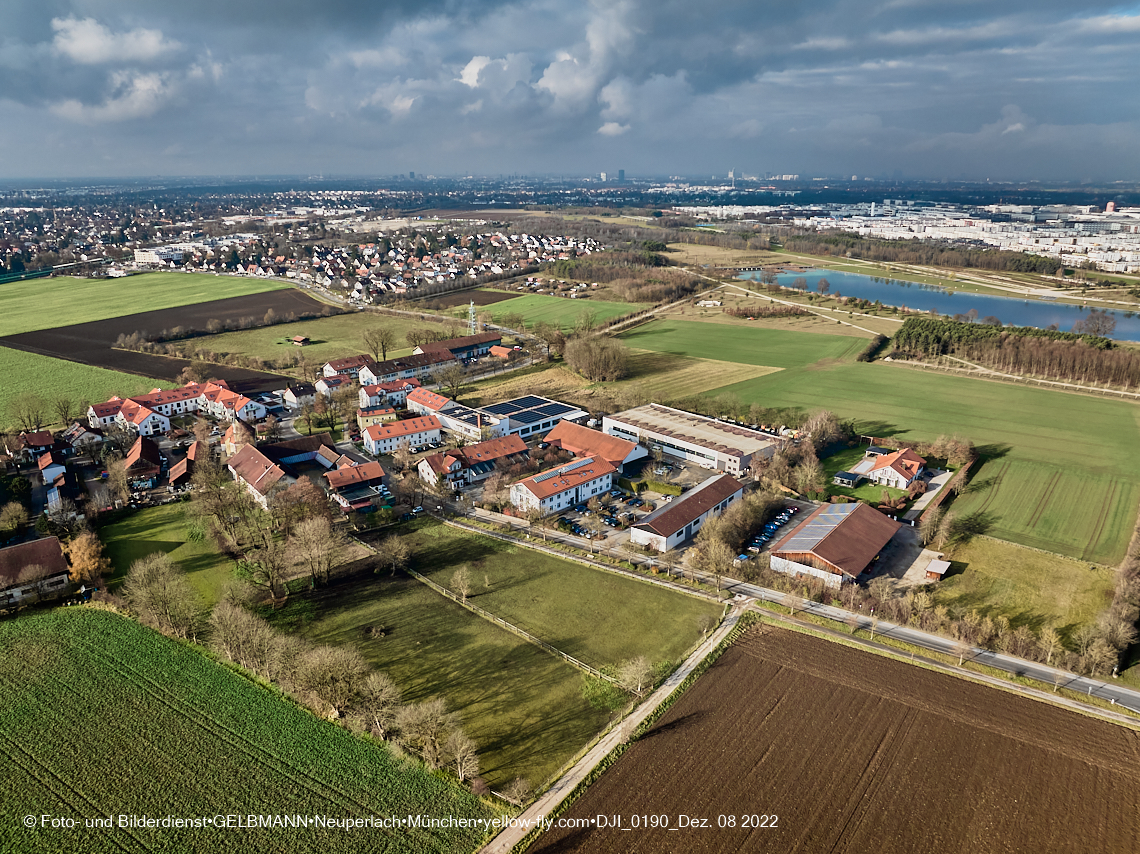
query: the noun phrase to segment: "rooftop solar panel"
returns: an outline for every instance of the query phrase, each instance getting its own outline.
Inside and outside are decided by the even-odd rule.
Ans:
[[[532,395],[528,395],[509,401],[523,408],[532,408],[551,402],[546,399]]]
[[[541,421],[543,417],[535,412],[531,411],[523,411],[516,413],[512,413],[509,417],[514,421],[524,424],[532,424]]]
[[[482,408],[484,411],[494,415],[508,415],[521,409],[521,408],[511,402],[504,402],[488,406]]]
[[[559,416],[571,411],[573,408],[557,403],[543,405],[534,410],[545,417],[550,417]]]

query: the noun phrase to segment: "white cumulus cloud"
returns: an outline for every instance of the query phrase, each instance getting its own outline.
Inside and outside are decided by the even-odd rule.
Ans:
[[[166,39],[159,29],[136,28],[127,32],[115,33],[92,18],[81,19],[70,17],[53,19],[50,24],[55,32],[53,43],[55,50],[78,63],[94,65],[112,63],[148,62],[180,49],[179,43]]]

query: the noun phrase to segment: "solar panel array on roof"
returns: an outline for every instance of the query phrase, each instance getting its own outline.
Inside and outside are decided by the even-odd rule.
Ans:
[[[522,412],[514,413],[509,416],[512,421],[524,424],[531,424],[541,421],[543,417],[536,412],[524,411]]]
[[[547,399],[532,395],[528,395],[511,401],[522,408],[531,408],[543,405],[550,402]]]
[[[538,407],[535,411],[545,417],[550,417],[559,416],[571,411],[573,408],[559,403],[553,403]]]
[[[483,411],[495,415],[508,415],[523,408],[517,405],[513,402],[508,401],[483,407]]]
[[[856,502],[849,504],[837,504],[828,506],[817,516],[807,522],[801,530],[788,540],[778,544],[778,551],[801,552],[807,552],[812,550],[851,513],[859,506]]]

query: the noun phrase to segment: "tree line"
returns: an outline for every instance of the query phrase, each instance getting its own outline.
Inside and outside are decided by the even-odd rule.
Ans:
[[[1013,272],[1024,272],[1054,275],[1063,267],[1059,259],[1006,250],[972,249],[924,240],[881,240],[845,233],[823,235],[813,233],[791,236],[785,239],[784,246],[789,251],[818,256],[849,257],[875,261],[958,268],[969,268]]]

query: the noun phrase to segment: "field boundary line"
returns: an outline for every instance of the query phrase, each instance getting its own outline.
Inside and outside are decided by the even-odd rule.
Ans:
[[[655,712],[684,686],[690,677],[708,657],[718,650],[738,625],[745,609],[739,605],[728,618],[640,705],[623,720],[616,725],[577,763],[549,789],[517,817],[517,826],[506,828],[480,850],[479,854],[508,854],[527,841],[537,829],[537,818],[551,816],[578,792],[580,785],[589,779],[591,773],[628,740],[639,726],[647,721]]]
[[[1094,551],[1101,537],[1119,489],[1120,481],[1113,480],[1111,490],[1103,500],[1093,534],[1082,553],[1082,558]]]
[[[544,650],[562,659],[577,668],[593,676],[607,681],[618,686],[618,680],[545,642],[528,632],[477,606],[465,601],[455,593],[414,570],[407,568],[405,570],[414,578],[440,594],[486,620],[507,630]]]
[[[1061,471],[1056,471],[1051,477],[1039,500],[1038,504],[1028,523],[1030,529],[1035,528],[1052,496],[1057,484],[1061,477]]]

